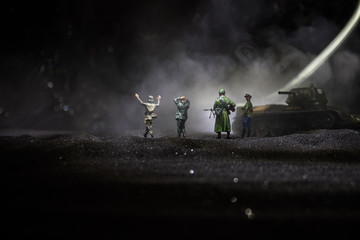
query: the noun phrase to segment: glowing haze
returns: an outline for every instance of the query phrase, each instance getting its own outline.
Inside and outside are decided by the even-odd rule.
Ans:
[[[157,125],[163,131],[175,132],[175,124],[174,117],[175,107],[171,99],[176,96],[185,95],[190,99],[191,105],[187,127],[190,131],[212,132],[215,119],[208,119],[209,112],[203,112],[202,109],[211,107],[220,88],[224,88],[228,96],[239,105],[244,104],[244,96],[247,92],[253,95],[253,103],[256,105],[274,103],[284,103],[287,96],[268,95],[272,92],[276,92],[281,89],[290,89],[307,80],[305,87],[311,83],[326,89],[326,82],[332,80],[336,68],[336,74],[343,72],[349,72],[353,73],[346,76],[342,73],[341,81],[352,82],[359,68],[359,56],[344,50],[338,52],[331,63],[324,63],[329,57],[341,44],[355,27],[359,17],[359,7],[344,29],[319,56],[313,60],[311,65],[307,67],[293,80],[289,83],[290,79],[313,59],[316,55],[299,50],[293,43],[307,37],[312,38],[314,42],[319,41],[319,46],[331,41],[340,28],[327,21],[321,17],[314,19],[311,26],[297,29],[291,39],[286,39],[285,32],[273,25],[262,33],[268,40],[268,45],[264,47],[257,46],[253,38],[245,28],[235,26],[232,17],[234,9],[231,1],[213,1],[208,13],[201,16],[197,15],[193,23],[201,34],[185,33],[183,37],[170,43],[162,51],[168,53],[167,58],[162,59],[158,56],[150,58],[144,65],[150,65],[149,70],[144,76],[144,80],[137,88],[145,98],[145,94],[162,94],[164,98],[162,105],[159,109],[160,115]],[[226,54],[199,51],[202,47],[215,45],[212,38],[207,33],[210,24],[214,21],[224,25],[231,30],[233,40],[238,42],[234,47],[232,55]],[[339,65],[346,65],[346,69],[340,69]],[[321,68],[317,73],[313,74],[317,68]],[[243,14],[240,9],[235,13]],[[233,119],[236,113],[232,113],[231,118]],[[330,88],[328,94],[333,95]],[[255,15],[261,13],[256,11]]]
[[[317,70],[338,48],[346,39],[351,33],[356,26],[360,18],[360,1],[359,1],[356,9],[353,15],[350,19],[346,25],[341,31],[334,39],[316,58],[312,60],[310,64],[305,67],[299,74],[283,87],[284,90],[288,90],[298,86],[303,82]],[[276,95],[279,95],[275,92],[269,96],[272,100]]]
[[[341,45],[336,36],[342,30],[355,8],[353,0],[340,2],[328,0],[325,5],[314,1],[267,1],[263,0],[245,1],[226,0],[218,1],[150,1],[140,0],[125,6],[117,0],[118,6],[90,1],[54,1],[48,3],[54,7],[44,10],[29,3],[20,10],[17,5],[4,12],[9,19],[18,19],[18,26],[11,28],[6,54],[0,56],[2,67],[0,74],[0,128],[52,129],[108,132],[141,136],[144,130],[144,110],[133,95],[138,92],[142,100],[146,101],[148,95],[162,95],[160,107],[156,110],[158,117],[154,125],[155,136],[176,135],[175,106],[173,99],[184,94],[190,101],[189,118],[186,124],[189,136],[194,132],[213,132],[214,121],[203,109],[212,107],[220,88],[225,88],[227,96],[239,105],[244,104],[246,93],[252,94],[254,105],[285,102],[286,96],[268,98],[269,94],[288,88],[287,84],[323,51],[335,37],[337,51],[322,60],[316,71],[307,71],[306,77],[301,77],[303,87],[311,83],[326,90],[330,103],[353,112],[360,112],[358,103],[360,88],[359,77],[360,65],[359,32],[354,30],[347,40]],[[348,34],[354,28],[347,24]],[[33,15],[39,16],[39,21],[34,20]],[[359,16],[358,9],[354,15]]]

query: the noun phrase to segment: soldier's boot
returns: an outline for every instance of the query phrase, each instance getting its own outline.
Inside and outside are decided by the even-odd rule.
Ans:
[[[230,132],[227,132],[227,139],[230,139]]]
[[[154,138],[154,136],[155,135],[151,134],[151,138]]]
[[[186,134],[184,130],[183,135],[183,137],[186,137]]]
[[[145,132],[144,135],[145,138],[147,138],[147,132]]]
[[[251,133],[250,127],[249,129],[248,127],[247,137],[250,137]]]
[[[244,138],[245,137],[246,129],[247,128],[242,128],[242,131],[241,138]]]
[[[182,136],[181,135],[181,132],[178,132],[178,137]]]
[[[221,132],[216,133],[218,134],[217,139],[221,139]]]

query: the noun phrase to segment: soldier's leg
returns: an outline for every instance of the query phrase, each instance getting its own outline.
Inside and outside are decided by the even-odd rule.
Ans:
[[[218,136],[217,135],[217,139],[221,139],[221,132],[217,132]]]
[[[184,132],[184,120],[180,120],[180,131],[183,132]]]
[[[247,133],[247,137],[250,137],[251,131],[251,120],[253,119],[249,118],[248,117],[247,126],[248,132]]]
[[[183,137],[186,137],[185,126],[185,120],[181,120],[181,130],[183,134]]]
[[[144,135],[146,138],[147,136],[147,134],[150,133],[150,134],[153,138],[152,123],[151,121],[147,120],[146,123],[146,131]]]
[[[230,139],[230,132],[228,130],[227,135],[227,139]]]
[[[177,119],[177,129],[178,137],[180,137],[181,133],[181,120],[179,119]]]
[[[143,134],[146,139],[148,132],[148,130],[147,125],[146,124],[145,133]]]
[[[246,136],[249,137],[250,137],[251,131],[249,127],[247,127],[247,132]]]
[[[248,127],[247,136],[248,137],[250,137],[251,131],[250,127],[249,129]]]
[[[246,117],[243,116],[242,119],[242,131],[241,138],[244,138],[245,137],[247,124],[246,121]]]
[[[148,121],[148,132],[150,133],[151,137],[154,137],[153,133],[152,124],[153,122],[152,121]]]
[[[145,131],[144,136],[146,139],[148,132],[148,125],[146,121],[145,122]]]
[[[244,138],[246,133],[246,128],[242,128],[242,131],[241,138]]]
[[[145,127],[145,131],[144,136],[146,139],[148,132],[148,126],[146,117],[145,117],[144,121]]]

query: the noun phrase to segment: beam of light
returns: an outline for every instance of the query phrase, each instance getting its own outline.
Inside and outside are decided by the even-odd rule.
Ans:
[[[357,2],[357,7],[354,13],[343,29],[341,31],[325,49],[314,59],[299,73],[287,84],[282,88],[287,91],[299,85],[316,71],[335,51],[346,39],[350,34],[353,30],[357,24],[360,18],[360,0]],[[278,92],[274,92],[267,97],[274,97],[278,96]]]

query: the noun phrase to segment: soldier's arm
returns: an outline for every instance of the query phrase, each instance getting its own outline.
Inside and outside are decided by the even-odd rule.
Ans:
[[[247,101],[243,108],[243,112],[246,113],[249,111],[249,104]]]
[[[234,103],[231,99],[230,101],[230,105],[234,107],[236,107],[235,101]]]
[[[253,106],[251,102],[250,103],[249,105],[251,106],[249,108],[250,112],[253,112]]]
[[[141,105],[145,105],[146,104],[142,101],[137,93],[135,93],[135,97],[137,98]]]
[[[141,105],[146,105],[146,103],[144,103],[140,98],[138,99]]]
[[[177,97],[173,99],[174,103],[177,104],[179,102],[180,98],[181,97]]]
[[[159,106],[160,105],[160,101],[161,97],[160,95],[156,98],[158,99],[158,103],[155,105]]]

